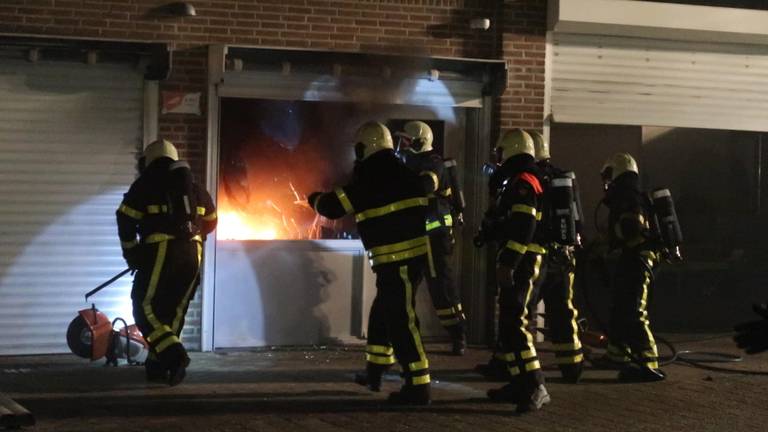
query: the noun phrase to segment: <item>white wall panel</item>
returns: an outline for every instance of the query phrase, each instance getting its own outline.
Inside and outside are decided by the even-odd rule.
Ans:
[[[142,74],[128,66],[0,60],[0,299],[0,354],[29,354],[68,352],[65,338],[67,326],[78,310],[87,307],[83,294],[124,268],[116,228],[114,213],[135,174],[135,154],[142,145],[144,90]],[[126,277],[90,299],[112,319],[120,315],[131,324],[130,277]]]
[[[762,131],[768,130],[768,46],[685,42],[611,36],[553,33],[552,41],[551,113],[555,121],[562,122],[684,127]]]

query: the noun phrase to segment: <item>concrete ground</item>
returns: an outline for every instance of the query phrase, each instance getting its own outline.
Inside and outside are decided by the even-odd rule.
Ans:
[[[0,390],[32,411],[37,421],[34,431],[314,431],[401,430],[426,431],[467,430],[480,431],[768,431],[768,355],[746,357],[743,362],[710,366],[763,373],[738,373],[701,369],[680,362],[664,367],[670,377],[664,382],[648,384],[618,384],[613,371],[588,369],[579,385],[561,383],[556,369],[546,369],[552,403],[539,412],[518,416],[511,405],[490,403],[485,397],[486,390],[502,384],[486,382],[472,371],[474,365],[490,358],[487,349],[472,349],[462,358],[448,356],[445,345],[429,344],[428,348],[433,378],[433,405],[407,409],[386,406],[386,394],[400,386],[397,375],[388,378],[381,393],[372,393],[352,382],[353,374],[363,365],[361,347],[208,353],[194,353],[187,381],[175,388],[145,383],[141,366],[102,367],[102,362],[90,363],[71,355],[11,357],[0,358]],[[680,350],[714,351],[738,354],[729,336],[682,336],[670,337]],[[551,364],[552,356],[545,343],[539,348],[543,362]]]

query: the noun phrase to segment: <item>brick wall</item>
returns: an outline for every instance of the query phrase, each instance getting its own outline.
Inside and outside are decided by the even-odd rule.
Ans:
[[[207,44],[221,44],[322,49],[344,51],[415,54],[438,56],[507,59],[509,66],[508,90],[495,105],[495,127],[541,128],[544,102],[544,67],[546,0],[224,0],[192,1],[198,16],[182,18],[160,18],[152,11],[169,0],[0,0],[0,34],[17,34],[168,42],[174,50],[171,77],[161,84],[161,90],[205,92],[207,88]],[[206,116],[167,114],[159,117],[159,133],[174,142],[199,175],[204,175]],[[191,340],[199,339],[200,305],[199,295],[190,308],[186,337]],[[488,31],[470,30],[468,20],[474,17],[488,17],[493,23]]]

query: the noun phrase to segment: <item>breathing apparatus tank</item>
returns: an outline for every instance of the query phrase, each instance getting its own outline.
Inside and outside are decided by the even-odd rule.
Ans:
[[[450,158],[444,160],[444,166],[451,191],[450,200],[453,211],[458,214],[462,213],[466,205],[464,195],[458,180],[457,169],[457,164],[455,160]]]
[[[653,190],[650,195],[654,216],[652,221],[654,225],[653,229],[658,235],[663,246],[669,254],[671,259],[680,261],[682,259],[680,249],[683,239],[682,232],[672,196],[670,190],[665,188],[661,188]]]
[[[550,202],[552,215],[550,220],[552,233],[554,241],[562,245],[571,246],[578,244],[578,236],[576,223],[579,218],[578,211],[577,200],[574,188],[575,173],[569,172],[551,179],[551,193]]]

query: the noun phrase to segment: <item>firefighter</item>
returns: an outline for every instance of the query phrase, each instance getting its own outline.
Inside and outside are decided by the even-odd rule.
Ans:
[[[652,215],[649,201],[641,189],[637,163],[628,153],[617,153],[605,163],[601,172],[606,191],[603,201],[609,209],[608,235],[611,249],[620,249],[620,255],[616,264],[613,282],[613,294],[608,336],[607,357],[620,366],[619,379],[623,381],[646,382],[665,380],[665,374],[659,367],[657,346],[650,327],[647,306],[648,298],[654,282],[654,270],[660,260],[660,254],[651,234],[649,220]]]
[[[348,184],[328,192],[315,192],[308,197],[309,204],[321,215],[335,220],[349,214],[354,214],[359,234],[376,277],[377,293],[371,307],[368,326],[366,353],[366,373],[364,379],[357,381],[375,391],[380,390],[382,374],[396,361],[400,363],[405,382],[400,391],[390,394],[389,402],[394,404],[425,405],[430,403],[430,378],[427,358],[421,339],[415,308],[415,295],[425,267],[432,267],[429,241],[424,223],[428,201],[423,191],[423,178],[410,170],[395,156],[391,132],[380,122],[367,122],[356,131],[355,157],[356,161],[352,179]]]
[[[466,347],[465,319],[451,264],[451,258],[455,242],[453,230],[454,221],[459,225],[463,224],[463,211],[464,207],[463,194],[459,187],[455,172],[456,161],[452,159],[444,159],[433,147],[433,133],[429,125],[420,121],[411,121],[404,125],[403,132],[399,133],[400,141],[397,151],[408,167],[425,178],[425,192],[429,198],[426,225],[433,257],[436,277],[432,277],[428,274],[426,279],[432,301],[441,324],[448,332],[452,341],[452,354],[463,355]]]
[[[170,385],[177,385],[184,379],[190,360],[180,338],[188,306],[196,291],[202,254],[202,244],[205,236],[215,228],[217,221],[215,209],[211,198],[205,189],[193,182],[189,164],[179,160],[177,150],[171,142],[159,139],[148,145],[144,152],[144,170],[125,195],[116,213],[119,236],[125,260],[135,274],[131,295],[135,322],[149,345],[151,351],[145,364],[147,380],[165,380]]]
[[[499,289],[498,304],[499,311],[497,348],[494,355],[495,361],[506,367],[510,383],[501,388],[489,390],[489,399],[517,404],[517,412],[537,410],[550,401],[550,397],[544,385],[544,378],[534,344],[534,337],[528,329],[527,310],[546,250],[541,244],[535,242],[537,221],[541,219],[543,190],[534,158],[535,153],[533,140],[529,134],[519,128],[503,133],[496,145],[496,155],[499,165],[490,180],[491,192],[496,201],[486,213],[475,243],[479,245],[488,240],[496,240],[499,245],[496,268],[496,278]]]
[[[551,163],[549,144],[539,131],[528,131],[534,142],[536,163],[539,169],[544,190],[543,215],[540,225],[543,229],[543,236],[547,251],[544,257],[540,271],[541,275],[535,285],[529,306],[531,313],[529,320],[535,323],[535,313],[539,300],[543,299],[546,309],[546,322],[555,355],[555,360],[566,382],[577,383],[580,379],[583,367],[583,355],[577,322],[578,312],[573,303],[573,292],[575,268],[574,248],[580,244],[580,207],[574,182],[575,176],[560,169]],[[570,188],[569,194],[554,194],[555,188],[560,189],[564,187]]]

